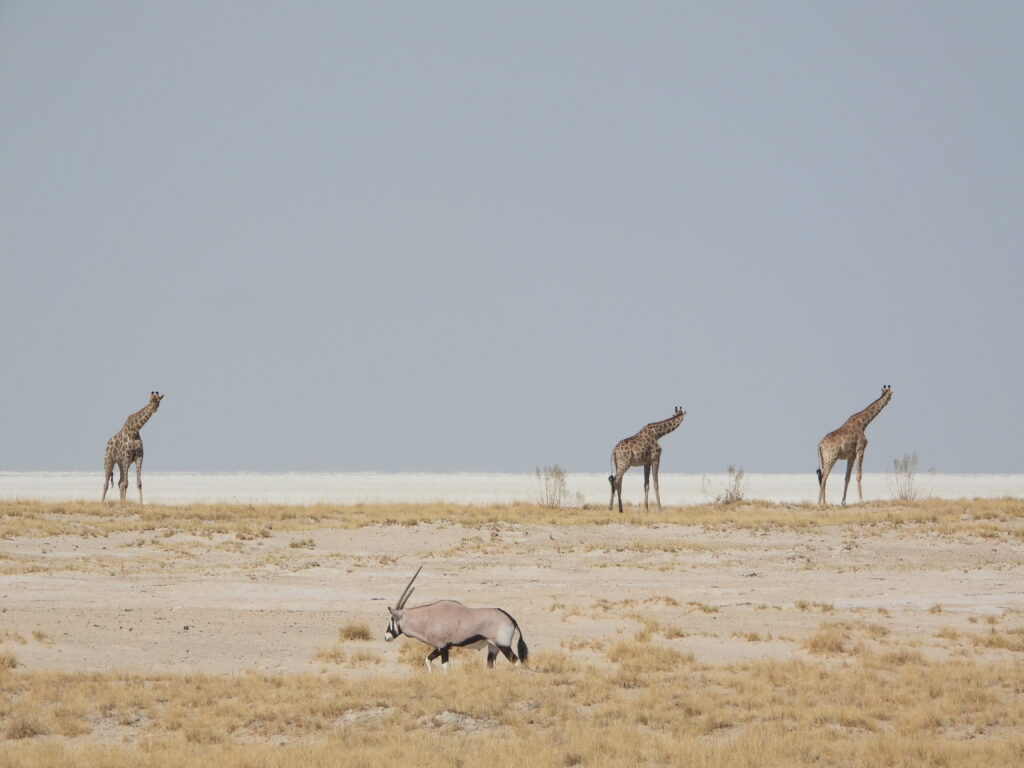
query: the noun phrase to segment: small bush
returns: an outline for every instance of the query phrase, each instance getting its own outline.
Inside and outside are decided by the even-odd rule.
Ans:
[[[358,623],[348,623],[339,630],[339,641],[367,641],[371,639],[371,630],[366,624]]]
[[[12,740],[28,738],[48,733],[48,730],[36,719],[26,715],[17,715],[8,719],[5,731],[6,738]]]
[[[346,655],[343,649],[339,647],[317,649],[314,655],[314,660],[326,663],[342,664],[346,659]]]
[[[729,465],[727,469],[728,477],[727,484],[722,494],[716,498],[717,503],[724,504],[730,504],[739,502],[744,500],[745,494],[745,474],[742,467],[737,469],[734,465]]]
[[[721,493],[715,494],[711,487],[710,481],[705,475],[702,479],[702,494],[713,503],[726,505],[743,501],[746,493],[745,474],[743,468],[737,468],[733,465],[729,465],[727,469],[727,479],[726,484]]]
[[[916,452],[912,452],[893,460],[893,471],[890,480],[890,485],[894,498],[901,501],[913,501],[919,498],[920,494],[915,485],[918,460]]]
[[[846,626],[840,623],[826,622],[821,625],[816,632],[804,641],[803,647],[812,654],[829,655],[840,654],[847,652],[847,643],[851,640]]]
[[[561,508],[569,506],[569,493],[566,482],[567,471],[555,464],[551,466],[537,467],[535,473],[538,484],[538,491],[537,502],[539,506],[546,508]],[[577,502],[581,501],[580,494],[577,494]]]

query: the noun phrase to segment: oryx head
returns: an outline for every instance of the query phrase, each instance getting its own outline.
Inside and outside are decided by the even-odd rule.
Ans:
[[[421,570],[423,566],[421,565],[412,578],[396,603],[394,607],[388,607],[391,617],[384,636],[385,640],[390,642],[402,633],[400,625],[405,605],[414,590],[413,583]]]

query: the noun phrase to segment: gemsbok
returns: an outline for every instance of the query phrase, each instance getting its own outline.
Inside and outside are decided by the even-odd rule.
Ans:
[[[448,669],[449,652],[452,647],[487,649],[487,666],[492,667],[499,651],[513,664],[528,661],[528,648],[516,620],[504,610],[497,608],[470,608],[451,600],[442,600],[427,605],[404,608],[414,589],[412,584],[422,569],[422,564],[408,584],[394,607],[388,607],[391,617],[384,636],[388,643],[403,634],[429,645],[434,649],[424,660],[429,671],[432,661],[440,656],[443,668]],[[517,633],[518,639],[515,653],[511,647]]]

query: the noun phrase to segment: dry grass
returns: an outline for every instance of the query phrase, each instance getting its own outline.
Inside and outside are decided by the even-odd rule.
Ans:
[[[700,664],[691,656],[654,642],[622,642],[609,649],[604,663],[587,665],[562,652],[539,651],[528,668],[484,670],[481,664],[456,664],[449,673],[415,671],[370,677],[233,675],[155,676],[5,672],[0,677],[0,707],[7,741],[0,743],[0,764],[37,768],[45,765],[122,767],[143,764],[157,768],[197,764],[237,767],[252,765],[354,766],[487,764],[501,766],[522,765],[526,753],[532,766],[652,764],[718,766],[806,765],[981,766],[1019,764],[1024,748],[1024,668],[1012,662],[928,661],[912,649],[854,656],[842,664],[768,660],[713,668]]]
[[[756,529],[788,528],[804,529],[827,525],[888,526],[919,525],[949,535],[1024,538],[1024,499],[941,500],[929,499],[907,503],[878,502],[843,508],[747,501],[728,506],[707,504],[647,511],[633,506],[622,514],[599,507],[550,509],[524,504],[481,506],[444,504],[408,504],[333,506],[238,505],[224,504],[166,506],[105,504],[86,502],[0,502],[0,537],[59,535],[100,536],[121,532],[158,533],[163,536],[181,533],[203,536],[227,533],[245,541],[266,538],[273,531],[307,531],[322,528],[355,528],[371,525],[413,526],[422,523],[452,523],[474,528],[499,522],[564,526],[615,524],[669,524]],[[629,545],[648,550],[672,552],[692,546],[681,540],[663,544],[639,542]],[[297,546],[308,547],[312,539],[297,539]]]
[[[843,654],[850,650],[852,639],[849,624],[842,622],[826,622],[821,625],[818,630],[804,641],[803,647],[812,654],[827,655]]]
[[[372,638],[371,629],[364,623],[349,622],[339,630],[339,642],[362,641],[367,641]]]
[[[1003,631],[997,631],[994,626],[990,632],[972,636],[972,640],[975,645],[988,648],[1007,650],[1017,652],[1024,652],[1024,627],[1019,627]]]

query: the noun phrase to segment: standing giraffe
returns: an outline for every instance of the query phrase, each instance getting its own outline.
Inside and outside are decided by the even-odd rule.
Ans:
[[[140,435],[140,430],[158,408],[164,396],[157,392],[151,392],[149,402],[145,407],[129,416],[121,430],[109,439],[106,448],[104,460],[105,479],[102,500],[104,500],[108,489],[112,484],[113,467],[116,462],[119,469],[119,480],[120,500],[125,502],[128,483],[128,472],[132,462],[136,465],[139,502],[143,501],[142,494],[141,471],[143,460],[143,446]]]
[[[657,441],[677,428],[685,417],[686,411],[677,406],[673,416],[665,420],[648,424],[634,435],[618,442],[613,450],[611,457],[614,467],[614,473],[608,477],[611,487],[611,498],[608,509],[612,510],[617,490],[618,496],[619,513],[623,512],[621,493],[623,476],[631,466],[644,466],[645,509],[649,509],[649,480],[653,468],[654,485],[659,511],[661,507],[658,473],[662,450]]]
[[[819,484],[819,505],[825,505],[826,485],[830,472],[837,461],[841,459],[847,460],[847,465],[842,504],[845,506],[848,487],[854,462],[857,469],[857,485],[859,500],[863,504],[861,483],[864,452],[868,442],[865,433],[866,427],[888,403],[893,395],[890,385],[885,385],[879,398],[873,402],[863,410],[850,416],[842,426],[824,437],[820,442],[818,447],[820,466],[817,472]]]

